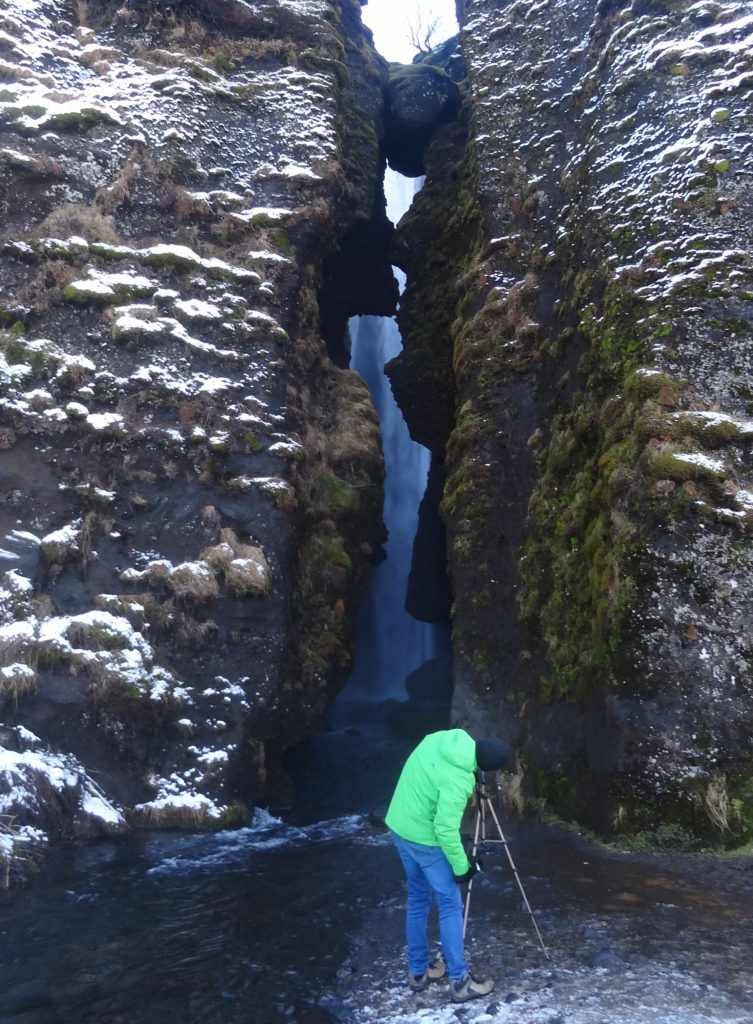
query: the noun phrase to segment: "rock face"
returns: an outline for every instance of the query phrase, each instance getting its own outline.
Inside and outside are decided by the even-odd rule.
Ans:
[[[753,198],[751,187],[753,48],[748,4],[727,2],[548,0],[538,4],[459,0],[460,38],[411,68],[388,68],[374,53],[355,0],[75,4],[60,0],[8,0],[0,16],[0,558],[0,880],[39,860],[49,836],[111,834],[136,825],[211,827],[237,820],[278,781],[278,754],[321,723],[350,665],[350,622],[381,527],[382,463],[377,419],[361,378],[344,369],[343,323],[353,312],[392,312],[396,299],[387,252],[409,275],[399,314],[406,349],[387,369],[413,435],[434,451],[453,593],[454,717],[474,730],[503,732],[519,749],[516,777],[527,794],[606,831],[692,833],[733,844],[753,833],[751,343]],[[385,161],[427,181],[393,240],[379,183]],[[444,618],[448,601],[425,602],[425,538],[442,532],[425,511],[409,599],[426,619]],[[420,731],[431,681],[419,680],[401,728]]]
[[[753,147],[750,99],[753,53],[749,7],[742,3],[605,2],[524,4],[467,0],[458,3],[461,48],[468,74],[459,123],[440,129],[426,149],[427,184],[397,233],[396,250],[410,272],[400,320],[406,348],[392,379],[406,394],[411,431],[446,456],[448,478],[443,500],[454,600],[455,716],[475,728],[504,730],[517,744],[526,792],[604,830],[651,831],[660,826],[734,844],[753,832],[751,458],[753,375],[751,360],[753,194],[746,169]],[[424,253],[432,268],[428,279],[417,270]],[[431,382],[422,396],[417,380]]]
[[[377,419],[361,379],[331,363],[321,337],[317,299],[325,261],[355,224],[384,218],[378,133],[386,66],[374,53],[355,2],[93,5],[9,0],[0,16],[0,201],[3,213],[0,241],[0,536],[0,709],[10,731],[0,747],[0,822],[8,824],[8,850],[25,827],[78,835],[87,829],[80,807],[101,798],[119,824],[212,826],[242,818],[267,784],[279,750],[319,725],[349,667],[350,615],[368,570],[369,542],[380,534],[382,462]],[[62,772],[74,779],[63,795],[48,781]],[[23,783],[31,795],[23,805],[13,796]]]

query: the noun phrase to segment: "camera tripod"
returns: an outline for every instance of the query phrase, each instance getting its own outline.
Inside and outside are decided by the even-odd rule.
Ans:
[[[530,916],[540,945],[548,961],[550,956],[542,937],[512,857],[497,815],[485,788],[486,782],[483,771],[476,783],[477,809],[472,854],[475,858],[479,842],[495,842],[503,844],[512,870],[521,893],[526,908]],[[468,881],[463,919],[463,937],[465,938],[474,878]],[[487,808],[491,815],[498,834],[497,838],[487,837]]]

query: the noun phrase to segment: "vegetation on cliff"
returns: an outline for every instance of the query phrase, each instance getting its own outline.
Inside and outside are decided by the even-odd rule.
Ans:
[[[107,800],[122,805],[131,824],[212,826],[243,818],[266,785],[280,749],[317,726],[343,680],[349,657],[349,621],[369,564],[369,541],[380,532],[382,466],[378,428],[364,384],[331,363],[321,336],[317,298],[325,259],[355,222],[370,219],[381,193],[378,129],[385,66],[374,53],[354,2],[275,3],[75,4],[61,0],[49,6],[10,2],[0,16],[3,39],[0,103],[5,129],[0,154],[0,202],[2,206],[0,330],[3,574],[0,580],[0,701],[15,759],[33,791],[32,757],[51,765],[60,749],[86,771],[105,771]],[[0,809],[23,827],[39,821],[33,804],[9,805],[10,769],[0,772]],[[71,830],[70,817],[89,791],[83,785],[42,826],[52,834]]]
[[[440,323],[452,321],[454,421],[446,448],[448,481],[443,502],[454,596],[455,714],[478,728],[493,723],[519,742],[525,791],[607,831],[641,832],[663,827],[733,845],[750,833],[753,792],[750,771],[750,363],[750,192],[741,162],[751,143],[746,101],[753,48],[742,4],[585,4],[548,10],[471,0],[461,5],[461,46],[468,72],[469,149],[462,164],[430,168],[427,187],[447,197],[431,219],[440,224],[469,198],[478,211],[480,235],[447,237],[434,259]],[[417,334],[416,349],[430,366],[426,379],[448,372],[445,344],[432,352]],[[410,409],[413,431],[428,431],[435,409],[419,397]],[[412,321],[428,321],[435,309],[425,287]],[[415,343],[406,323],[406,349]]]

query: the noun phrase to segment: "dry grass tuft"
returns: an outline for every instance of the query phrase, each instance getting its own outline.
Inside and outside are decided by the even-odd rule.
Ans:
[[[36,234],[42,237],[67,238],[74,235],[83,237],[89,242],[99,241],[112,244],[119,244],[120,239],[114,228],[112,218],[96,207],[83,204],[67,204],[52,211],[41,223],[36,230]]]
[[[197,563],[184,563],[176,567],[170,576],[169,581],[170,587],[177,598],[201,602],[216,599],[219,595],[219,585],[213,570],[205,563],[199,562]]]
[[[726,776],[722,773],[715,773],[710,780],[703,798],[703,808],[712,824],[722,832],[727,832],[729,828],[728,816],[729,810],[729,800],[726,783]]]
[[[37,671],[31,666],[22,662],[16,662],[4,667],[0,672],[0,700],[11,700],[17,703],[20,697],[36,690],[38,683]]]

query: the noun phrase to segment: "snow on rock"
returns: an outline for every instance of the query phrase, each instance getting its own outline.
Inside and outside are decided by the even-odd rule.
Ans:
[[[180,705],[191,702],[190,692],[169,671],[157,663],[155,652],[143,634],[134,628],[126,618],[107,611],[94,610],[74,616],[54,616],[39,620],[32,618],[0,626],[0,656],[9,651],[17,661],[4,667],[8,670],[7,687],[32,684],[33,680],[30,672],[23,669],[24,665],[68,664],[71,672],[82,672],[91,690],[98,695],[100,702],[109,693],[129,692],[133,698],[142,697]]]
[[[193,792],[163,795],[151,801],[134,805],[132,812],[134,821],[138,824],[171,828],[194,828],[217,827],[221,826],[229,808],[217,804],[206,796]]]
[[[48,836],[43,830],[27,825],[11,825],[0,820],[0,888],[8,888],[11,880],[24,879],[36,870],[44,857],[48,843]]]
[[[214,18],[197,15],[185,37],[183,13],[124,6],[103,22],[95,5],[5,0],[0,24],[0,116],[4,129],[0,157],[6,213],[0,247],[3,342],[0,358],[0,445],[9,455],[0,576],[0,714],[17,697],[16,718],[37,725],[35,700],[51,686],[74,694],[84,704],[71,752],[86,761],[93,738],[110,749],[114,772],[153,778],[154,800],[141,799],[135,820],[208,827],[240,816],[231,784],[252,735],[257,779],[264,780],[266,734],[278,728],[268,711],[289,661],[289,631],[279,629],[282,584],[275,572],[295,561],[295,542],[285,517],[296,505],[297,475],[275,455],[305,456],[286,403],[306,387],[317,393],[324,421],[334,378],[310,311],[326,248],[373,206],[366,179],[346,194],[344,174],[350,133],[381,99],[381,86],[356,18],[337,24],[323,1],[237,6],[232,16],[252,21],[249,31],[225,36]],[[368,105],[345,93],[349,69],[341,62],[344,46],[367,74]],[[85,800],[88,819],[109,815],[95,791]],[[187,733],[207,756],[198,761],[182,741]]]
[[[79,519],[47,534],[41,540],[42,551],[51,562],[62,562],[69,558],[74,557],[79,551],[79,539],[82,520]]]
[[[54,837],[63,834],[81,837],[121,834],[129,829],[121,808],[107,798],[74,755],[51,751],[33,734],[22,728],[0,728],[0,821],[12,824],[12,828],[38,829],[39,835]]]

